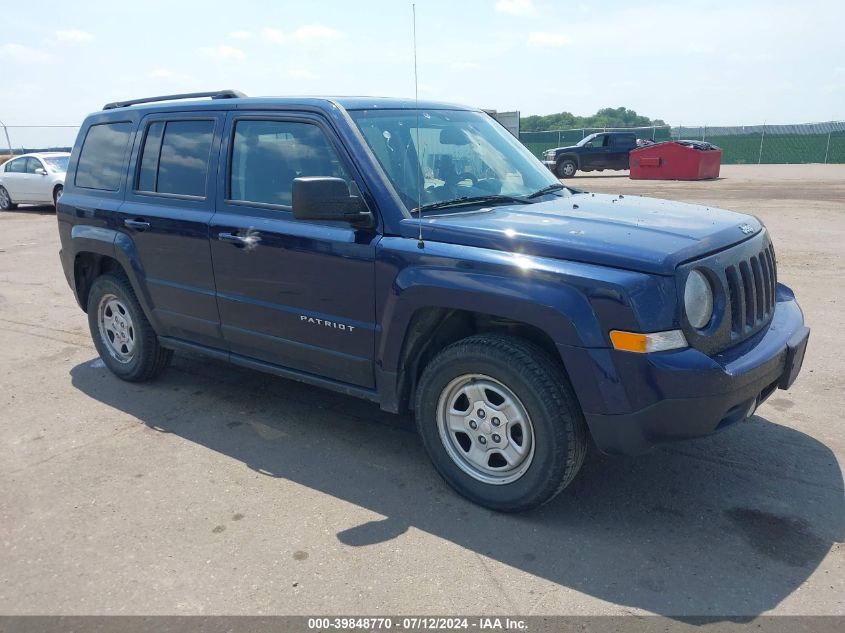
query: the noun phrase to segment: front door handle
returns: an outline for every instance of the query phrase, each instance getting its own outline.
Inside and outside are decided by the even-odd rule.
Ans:
[[[127,219],[123,222],[125,226],[139,231],[143,231],[150,228],[150,223],[146,221],[138,219]]]
[[[260,235],[256,232],[248,230],[246,235],[239,235],[235,233],[225,232],[218,233],[218,239],[221,241],[227,242],[250,249],[255,248],[261,240]]]

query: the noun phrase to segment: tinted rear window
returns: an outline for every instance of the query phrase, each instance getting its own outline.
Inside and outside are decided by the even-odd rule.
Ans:
[[[149,126],[143,149],[137,187],[141,191],[186,195],[202,197],[206,195],[206,188],[208,165],[214,130],[214,120],[202,120],[200,121],[184,121],[154,122]]]
[[[133,124],[129,122],[118,122],[93,125],[89,129],[82,147],[76,173],[75,184],[79,187],[110,191],[117,191],[120,185],[120,181],[123,171],[123,163],[126,147],[129,140]]]

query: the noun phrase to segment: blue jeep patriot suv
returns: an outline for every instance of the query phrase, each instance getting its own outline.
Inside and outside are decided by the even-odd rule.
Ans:
[[[421,440],[439,473],[461,494],[492,509],[517,512],[550,500],[573,480],[584,459],[588,436],[606,453],[636,454],[664,441],[702,436],[746,418],[777,388],[788,389],[800,370],[809,332],[791,290],[777,281],[775,252],[766,229],[757,218],[726,211],[640,197],[593,194],[565,187],[505,129],[482,111],[448,104],[376,98],[247,98],[233,90],[115,102],[85,119],[73,150],[58,216],[63,271],[89,323],[95,346],[109,370],[126,381],[145,381],[159,375],[176,351],[187,350],[377,402],[388,412],[414,411]]]

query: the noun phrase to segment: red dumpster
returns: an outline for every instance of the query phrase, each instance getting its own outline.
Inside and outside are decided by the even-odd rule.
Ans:
[[[629,153],[630,179],[685,180],[698,180],[719,178],[722,150],[712,144],[700,141],[681,140],[652,144],[634,149]]]

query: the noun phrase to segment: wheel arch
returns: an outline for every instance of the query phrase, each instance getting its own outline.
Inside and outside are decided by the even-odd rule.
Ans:
[[[425,368],[438,353],[453,343],[477,334],[505,334],[532,342],[546,352],[552,360],[567,372],[557,346],[551,336],[538,326],[518,319],[462,309],[443,307],[423,307],[415,311],[407,328],[395,377],[397,410],[408,410],[414,401],[417,386]]]
[[[91,288],[98,277],[111,272],[126,275],[126,271],[120,263],[113,257],[89,251],[83,251],[76,254],[74,261],[74,267],[73,276],[76,295],[79,303],[83,310],[87,313],[87,306]]]
[[[94,280],[101,275],[108,272],[118,272],[128,280],[145,315],[156,332],[160,331],[149,292],[143,282],[144,271],[133,242],[129,236],[109,229],[79,225],[73,228],[72,241],[77,247],[74,259],[74,288],[80,308],[87,312],[88,297]]]

